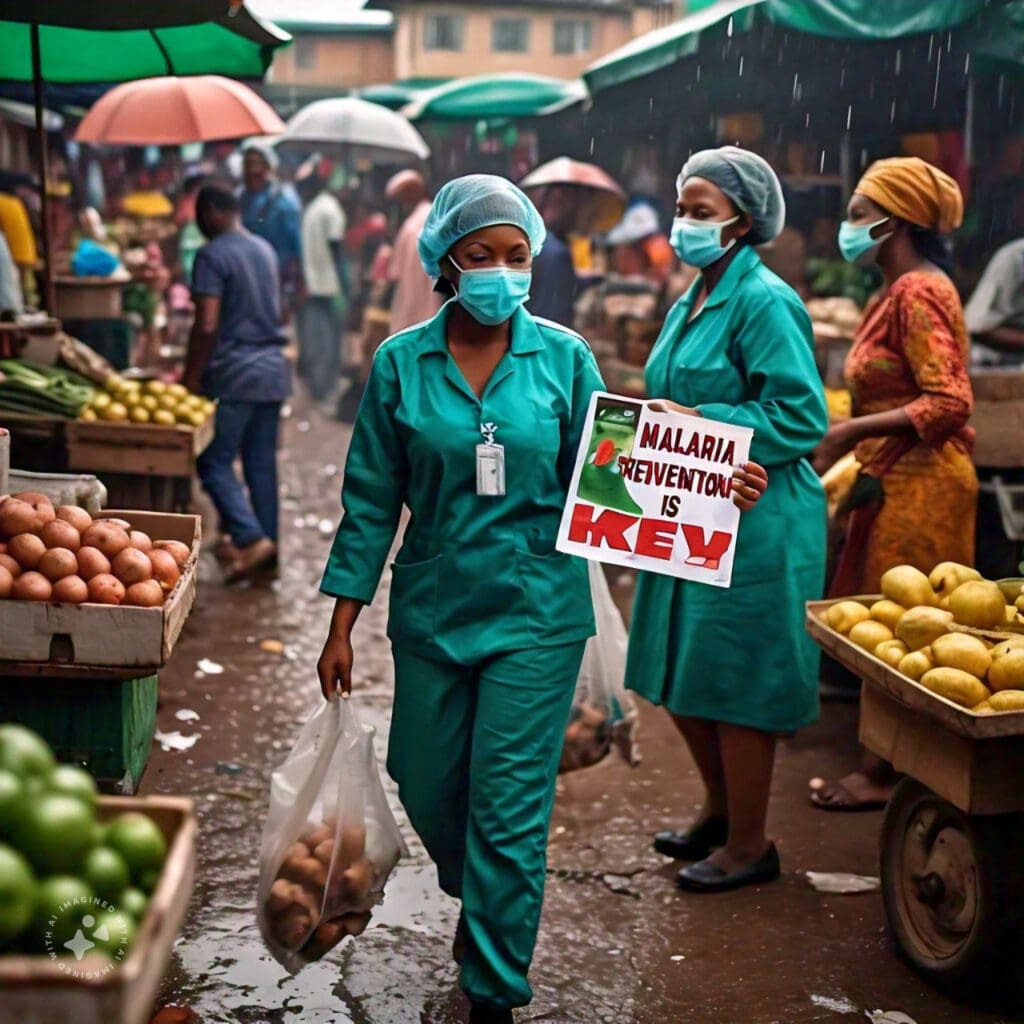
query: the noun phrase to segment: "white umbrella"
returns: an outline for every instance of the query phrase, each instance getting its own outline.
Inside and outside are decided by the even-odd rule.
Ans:
[[[33,127],[36,123],[35,109],[33,105],[11,100],[0,100],[0,119],[4,119],[26,127]],[[64,118],[59,114],[50,110],[43,110],[43,127],[46,132],[51,133],[59,131],[64,127]]]
[[[355,97],[345,97],[317,101],[301,109],[289,121],[276,146],[303,152],[318,151],[326,155],[336,155],[381,164],[408,162],[412,159],[425,160],[430,156],[430,149],[417,130],[402,116],[382,106]]]

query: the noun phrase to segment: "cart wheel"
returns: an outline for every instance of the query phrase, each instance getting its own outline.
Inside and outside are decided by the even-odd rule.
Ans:
[[[999,970],[1013,955],[1021,926],[1018,893],[1024,893],[1024,874],[1019,863],[1021,815],[969,816],[910,778],[900,781],[888,805],[881,835],[881,884],[887,916],[898,947],[914,969],[934,985],[962,995],[980,992],[980,987],[1017,973]]]

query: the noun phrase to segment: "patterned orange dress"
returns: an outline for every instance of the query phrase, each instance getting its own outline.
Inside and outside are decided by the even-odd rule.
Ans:
[[[973,566],[978,483],[971,455],[975,431],[967,425],[973,409],[973,395],[967,368],[969,342],[960,299],[952,282],[943,273],[913,272],[901,276],[892,287],[869,303],[844,369],[856,417],[904,407],[914,427],[915,434],[866,439],[857,446],[855,453],[864,473],[880,481],[884,497],[881,506],[856,510],[849,517],[846,545],[832,589],[833,594],[879,593],[881,574],[897,564],[911,564],[926,573],[945,559]]]

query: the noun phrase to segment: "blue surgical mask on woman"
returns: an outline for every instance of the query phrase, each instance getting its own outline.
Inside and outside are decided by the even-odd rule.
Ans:
[[[463,270],[450,255],[450,262],[461,272],[456,294],[458,301],[477,322],[489,326],[495,326],[508,320],[529,297],[532,275],[531,270],[515,270],[505,267],[491,267]]]
[[[735,238],[725,245],[722,244],[722,229],[740,220],[738,215],[726,221],[700,221],[679,217],[674,219],[670,240],[673,248],[680,259],[687,264],[700,268],[706,268],[726,254],[737,243]]]
[[[876,238],[871,235],[872,230],[891,218],[887,216],[869,224],[854,224],[847,220],[841,223],[838,234],[838,243],[842,256],[847,262],[860,266],[869,266],[874,262],[879,248],[894,233],[890,231]]]

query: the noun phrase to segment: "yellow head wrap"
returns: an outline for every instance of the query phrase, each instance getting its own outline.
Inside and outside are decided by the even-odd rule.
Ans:
[[[890,213],[918,226],[945,234],[959,227],[963,219],[963,198],[959,187],[954,179],[929,163],[916,157],[886,159],[874,162],[867,170],[854,190],[869,198]]]

